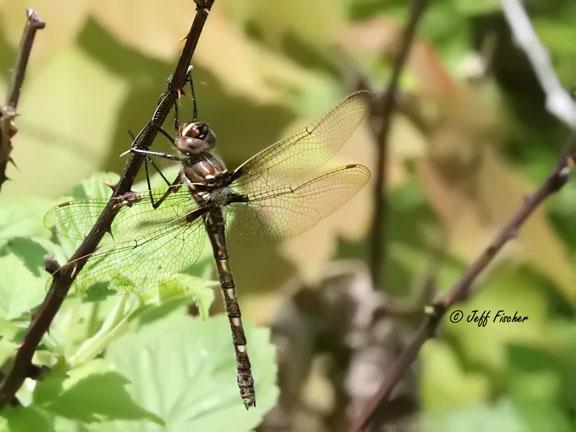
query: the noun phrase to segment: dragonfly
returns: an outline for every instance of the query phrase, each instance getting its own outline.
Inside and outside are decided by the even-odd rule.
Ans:
[[[102,281],[122,292],[133,293],[189,270],[201,254],[207,237],[210,243],[231,332],[236,362],[237,383],[242,401],[247,409],[256,404],[254,383],[240,308],[230,264],[227,240],[234,240],[243,245],[256,245],[293,237],[311,228],[354,196],[369,180],[370,172],[364,165],[350,164],[329,170],[319,171],[340,148],[368,115],[371,97],[368,92],[360,91],[348,96],[318,120],[298,132],[267,147],[230,172],[213,152],[217,137],[207,124],[196,120],[178,126],[178,136],[170,141],[177,152],[173,154],[130,148],[131,153],[143,155],[146,159],[157,157],[179,162],[180,171],[167,188],[113,198],[119,210],[112,227],[114,234],[89,257],[83,270],[79,272],[72,288],[75,292],[86,293],[94,286],[94,280]],[[82,238],[90,229],[108,200],[82,200],[62,203],[48,212],[44,224],[58,235]]]

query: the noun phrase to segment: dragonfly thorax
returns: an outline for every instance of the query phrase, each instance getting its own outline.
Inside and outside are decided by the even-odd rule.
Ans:
[[[209,193],[210,198],[209,199],[211,203],[217,206],[224,206],[228,204],[232,201],[236,194],[228,187],[225,186],[215,189]]]
[[[202,122],[193,122],[183,124],[179,129],[178,136],[175,140],[175,146],[182,152],[187,155],[197,155],[211,150],[215,147],[216,141],[216,136],[206,123]]]
[[[216,187],[224,185],[229,177],[229,173],[221,160],[212,154],[207,152],[196,155],[192,155],[182,161],[183,163],[183,180],[190,185],[197,184],[202,184],[206,186]]]

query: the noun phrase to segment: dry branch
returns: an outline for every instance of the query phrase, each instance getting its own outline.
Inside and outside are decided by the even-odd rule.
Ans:
[[[380,405],[387,400],[395,386],[415,358],[421,347],[428,338],[433,337],[443,317],[448,309],[455,304],[463,301],[469,297],[476,279],[488,266],[507,242],[516,238],[518,231],[544,200],[564,186],[569,178],[573,159],[576,154],[576,136],[573,135],[562,153],[561,157],[544,182],[524,203],[517,212],[501,230],[493,240],[467,269],[461,277],[443,297],[438,300],[429,308],[426,319],[420,326],[411,342],[393,364],[385,380],[359,420],[351,430],[356,431],[362,431],[368,424]]]
[[[386,258],[386,249],[387,241],[386,232],[387,224],[386,219],[387,195],[386,187],[387,168],[389,157],[389,149],[388,140],[389,132],[398,94],[399,81],[410,51],[416,32],[418,24],[426,9],[428,0],[412,0],[408,23],[405,27],[401,36],[399,50],[392,68],[392,73],[386,89],[384,93],[375,105],[372,117],[376,137],[377,149],[374,178],[375,182],[373,193],[374,211],[370,232],[371,238],[369,260],[369,267],[375,289],[382,288],[382,277],[384,265]]]
[[[358,432],[367,427],[380,407],[389,397],[398,382],[414,360],[425,341],[434,336],[447,310],[456,303],[466,300],[471,294],[475,280],[488,266],[507,242],[516,238],[518,231],[544,200],[562,188],[568,180],[576,153],[576,106],[561,85],[549,62],[546,50],[538,39],[523,7],[518,0],[503,0],[504,12],[517,42],[525,51],[547,96],[546,106],[549,111],[572,130],[572,134],[557,163],[543,183],[524,203],[515,214],[445,295],[428,308],[426,318],[417,331],[411,342],[395,361],[378,391],[350,430]]]

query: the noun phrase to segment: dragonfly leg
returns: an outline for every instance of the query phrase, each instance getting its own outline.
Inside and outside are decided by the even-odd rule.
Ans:
[[[153,122],[149,123],[154,127],[156,127],[158,131],[159,132],[169,141],[171,145],[174,145],[175,140],[165,129]],[[177,104],[175,104],[175,108],[177,111]]]
[[[171,183],[165,176],[162,171],[156,164],[152,158],[147,158],[153,167],[156,171],[162,178],[169,187],[171,184]]]
[[[175,101],[174,106],[174,127],[177,132],[180,128],[179,115],[179,110],[178,106],[179,102],[179,98]]]
[[[177,161],[181,161],[179,157],[168,153],[162,152],[158,152],[134,148],[130,148],[130,152],[132,153],[139,154],[147,156],[156,157]]]
[[[155,209],[159,207],[162,203],[170,194],[179,190],[182,185],[181,178],[181,172],[179,172],[176,177],[169,186],[167,190],[164,193],[159,199],[158,201],[154,202],[151,195],[151,200],[153,208]]]
[[[193,121],[197,121],[198,119],[198,114],[197,101],[196,99],[194,87],[192,75],[192,66],[188,68],[187,73],[187,81],[189,82],[191,91],[191,95],[193,103]]]
[[[169,182],[160,169],[156,165],[147,155],[144,162],[145,164],[145,170],[146,178],[148,189],[149,197],[151,204],[154,209],[158,208],[167,197],[173,192],[177,191],[181,186],[181,172],[178,173],[175,179],[171,182]],[[158,201],[155,201],[152,191],[151,185],[148,165],[148,161],[150,161],[154,167],[168,185],[168,189],[164,193],[159,199]]]
[[[193,100],[193,121],[197,121],[198,117],[197,101],[196,100],[194,88],[192,75],[192,71],[193,67],[191,65],[186,72],[186,82],[190,83],[192,102]],[[176,130],[180,130],[179,111],[179,97],[174,105],[174,116],[175,114],[174,122],[174,126]],[[178,92],[180,97],[180,93],[185,94],[181,91]]]

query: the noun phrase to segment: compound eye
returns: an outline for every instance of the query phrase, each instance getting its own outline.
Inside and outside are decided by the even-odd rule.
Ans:
[[[181,134],[183,137],[201,139],[202,129],[202,124],[198,123],[194,122],[196,123],[191,123],[187,124],[182,127]]]
[[[194,122],[181,126],[179,136],[175,143],[178,148],[183,151],[190,154],[199,154],[211,150],[215,145],[216,137],[206,123],[198,122]]]

